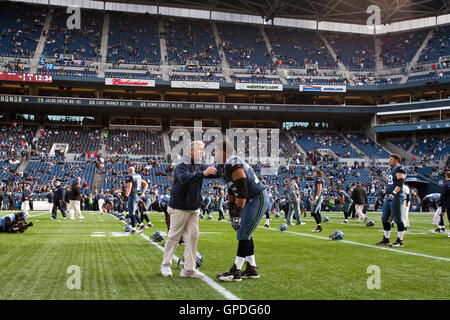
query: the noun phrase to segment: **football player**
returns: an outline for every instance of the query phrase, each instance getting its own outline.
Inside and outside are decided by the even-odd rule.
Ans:
[[[403,190],[404,182],[406,178],[406,170],[400,163],[401,159],[399,155],[395,154],[391,154],[389,161],[389,166],[391,167],[391,171],[388,177],[388,181],[385,190],[385,196],[382,211],[382,221],[384,232],[383,240],[375,244],[378,245],[387,245],[393,247],[403,247],[403,235],[405,230],[402,215],[402,207],[406,197]],[[390,235],[391,225],[390,221],[391,215],[397,226],[398,236],[396,242],[393,244],[390,243]]]
[[[346,224],[349,222],[348,219],[350,215],[350,206],[352,205],[353,201],[347,192],[341,187],[337,187],[337,191],[339,195],[340,199],[340,202],[343,206],[344,220],[342,223]]]
[[[268,193],[265,186],[261,183],[251,167],[241,158],[233,154],[234,145],[227,141],[218,145],[219,152],[216,152],[216,162],[225,164],[217,166],[222,169],[223,178],[228,187],[229,210],[232,228],[237,232],[238,247],[234,263],[230,270],[216,276],[220,281],[237,282],[243,279],[255,279],[259,278],[256,265],[254,251],[254,246],[252,235],[259,222],[264,214],[268,209],[270,205]],[[246,269],[240,272],[245,261],[246,263]]]
[[[441,194],[439,193],[433,193],[424,197],[422,201],[422,205],[425,210],[429,210],[429,208],[433,208],[436,211],[435,214],[437,222],[438,225],[436,230],[432,232],[437,233],[445,232],[445,227],[442,209],[438,211],[438,207],[440,200]]]
[[[138,205],[138,209],[140,213],[140,219],[142,222],[146,221],[147,223],[147,227],[151,227],[153,226],[148,216],[147,211],[150,210],[152,201],[151,200],[148,194],[146,194],[142,193],[140,196]]]
[[[214,188],[216,192],[217,202],[217,208],[219,215],[218,221],[220,221],[225,219],[224,214],[223,206],[225,195],[223,188],[221,186],[219,181],[216,181]]]
[[[314,173],[315,180],[313,188],[310,194],[311,208],[311,214],[314,218],[317,224],[316,229],[312,232],[321,232],[322,230],[321,224],[322,220],[320,212],[321,212],[321,208],[323,200],[322,192],[324,183],[324,181],[322,178],[322,171],[318,168]]]
[[[137,207],[139,202],[139,198],[138,194],[141,190],[144,195],[148,186],[147,182],[142,179],[141,175],[135,173],[135,168],[132,166],[130,166],[127,171],[127,174],[125,178],[126,186],[126,192],[125,197],[128,198],[128,207],[129,217],[131,221],[131,232],[132,234],[136,233],[136,220],[140,221],[139,217],[136,218]],[[141,221],[139,228],[141,232],[145,227]]]
[[[170,198],[170,196],[169,195],[165,195],[155,200],[151,203],[151,209],[154,211],[159,212],[163,212],[165,217],[165,222],[167,227],[168,233],[170,229],[170,216],[167,209]],[[182,235],[179,241],[179,244],[184,244],[184,240]]]

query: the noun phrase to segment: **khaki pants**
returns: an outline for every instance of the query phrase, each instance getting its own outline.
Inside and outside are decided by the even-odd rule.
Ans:
[[[198,223],[200,210],[179,210],[168,207],[168,212],[170,216],[170,227],[164,249],[164,256],[162,264],[164,266],[171,266],[174,253],[180,239],[184,233],[185,246],[184,251],[184,270],[195,270],[197,249],[199,234],[199,228]]]
[[[406,206],[406,200],[403,205],[403,207],[402,216],[404,225],[409,228],[410,227],[409,222],[409,213],[410,205]]]
[[[49,205],[49,213],[52,213],[53,207],[53,203],[48,203]]]
[[[103,212],[102,208],[103,210],[104,201],[103,199],[99,199],[98,202],[99,213],[102,214]]]
[[[80,208],[80,201],[75,200],[71,200],[70,199],[68,208],[69,214],[70,219],[74,220],[74,210],[77,214],[77,216],[79,219],[83,218]]]
[[[363,213],[362,210],[363,212],[364,205],[361,205],[355,204],[355,210],[358,217],[356,221],[360,221],[360,220],[365,218],[366,217]]]
[[[25,201],[23,201],[21,205],[21,209],[23,212],[28,213],[29,209],[30,211],[29,201],[27,200]]]

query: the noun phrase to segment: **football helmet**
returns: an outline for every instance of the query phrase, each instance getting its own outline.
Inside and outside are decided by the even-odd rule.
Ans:
[[[203,265],[204,259],[202,255],[197,251],[196,258],[196,269],[198,269]],[[179,268],[184,269],[184,256],[178,260],[177,265]]]
[[[288,229],[288,228],[287,224],[281,224],[280,227],[280,231],[287,231]]]
[[[326,216],[324,217],[323,218],[323,222],[328,222],[329,220],[330,219]]]
[[[342,240],[344,237],[344,233],[342,231],[338,230],[335,231],[328,237],[332,240]]]
[[[155,231],[153,234],[152,238],[154,242],[160,242],[164,241],[165,234],[161,231]]]
[[[369,220],[366,224],[367,227],[370,227],[375,225],[374,221],[373,220]]]

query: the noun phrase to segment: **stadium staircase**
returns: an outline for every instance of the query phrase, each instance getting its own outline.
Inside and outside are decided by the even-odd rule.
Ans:
[[[159,30],[160,40],[161,63],[160,67],[161,67],[162,78],[165,82],[170,80],[169,73],[168,59],[165,58],[168,57],[167,52],[167,47],[165,35],[165,33],[164,22],[162,18],[158,19]]]
[[[338,62],[337,59],[337,55],[336,53],[326,38],[322,33],[318,33],[318,34],[335,61],[338,65],[340,70],[346,78],[350,80],[351,84],[353,84],[352,78],[348,69],[342,62]]]
[[[408,75],[410,72],[412,67],[414,67],[419,59],[422,52],[427,45],[429,41],[433,36],[434,32],[434,29],[431,29],[428,33],[426,37],[417,51],[411,61],[408,65],[406,69]],[[400,82],[400,84],[406,83],[408,79],[408,76],[404,77],[402,77],[402,79]]]
[[[171,153],[171,146],[169,136],[167,131],[166,131],[162,133],[163,142],[164,146],[164,151],[166,156]]]
[[[276,57],[272,54],[273,50],[272,46],[266,32],[265,31],[263,26],[262,25],[259,29],[260,32],[263,37],[264,40],[268,51],[270,54],[272,61],[278,66]],[[286,71],[280,68],[277,68],[278,74],[280,79],[283,83],[284,84],[288,84],[288,82],[285,77],[287,73]]]
[[[364,155],[364,159],[368,161],[370,160],[370,157],[363,151],[357,146],[349,139],[344,135],[340,135],[352,148],[356,150],[360,153]]]
[[[42,55],[46,42],[46,36],[48,33],[53,15],[55,9],[51,8],[50,8],[46,17],[40,38],[33,57],[31,61],[31,64],[30,73],[37,73],[37,71],[39,64],[40,58]]]
[[[395,145],[388,141],[386,141],[382,143],[384,144],[380,144],[383,148],[392,153],[394,153],[398,154],[403,158],[407,160],[409,160],[412,158],[412,154],[411,152],[414,147],[414,143],[408,150],[405,150]]]
[[[285,132],[286,137],[291,141],[294,141],[294,145],[296,149],[298,152],[303,154],[306,155],[306,152],[300,145],[297,141],[298,140],[294,139],[290,133],[291,132]]]
[[[102,36],[100,53],[101,57],[101,62],[99,65],[98,72],[98,76],[100,77],[104,77],[105,75],[105,70],[107,66],[106,61],[107,63],[108,38],[109,40],[109,25],[110,17],[107,11],[104,15],[104,20],[102,32]]]
[[[221,44],[222,44],[218,30],[215,22],[211,22],[213,33],[215,37],[216,45],[218,49],[221,61],[222,71],[223,69],[224,76],[227,82],[232,82],[231,79],[230,75],[231,75],[230,71],[230,67],[227,61],[225,53]]]
[[[376,71],[379,72],[383,70],[384,69],[384,65],[382,55],[382,43],[381,38],[377,37],[375,37],[374,42],[375,46],[376,62]]]

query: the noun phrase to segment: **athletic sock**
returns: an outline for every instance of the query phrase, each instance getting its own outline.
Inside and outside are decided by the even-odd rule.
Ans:
[[[403,237],[404,231],[399,231],[398,234],[398,238],[401,240],[403,240]]]
[[[254,255],[250,255],[252,256],[247,256],[246,259],[248,264],[249,264],[253,267],[255,267],[256,266],[255,257]]]
[[[236,256],[234,264],[235,264],[237,269],[240,270],[241,270],[244,263],[246,259],[247,258]]]
[[[384,230],[384,237],[388,239],[390,238],[390,231],[388,231]]]

